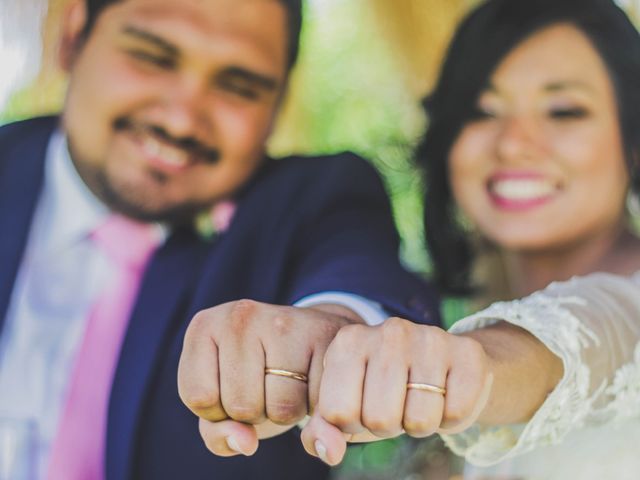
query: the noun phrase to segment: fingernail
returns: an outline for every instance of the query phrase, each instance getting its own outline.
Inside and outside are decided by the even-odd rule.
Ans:
[[[226,439],[227,446],[233,451],[240,454],[243,454],[238,444],[236,439],[232,436],[227,436]]]
[[[314,444],[315,449],[318,456],[324,463],[329,464],[329,461],[327,455],[327,450],[323,443],[320,442],[320,440],[316,440]]]

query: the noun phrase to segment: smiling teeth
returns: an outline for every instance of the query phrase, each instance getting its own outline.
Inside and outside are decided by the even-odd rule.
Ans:
[[[556,191],[554,186],[549,180],[540,180],[524,179],[514,180],[508,180],[494,181],[491,185],[491,191],[495,194],[506,199],[517,200],[531,200],[546,197],[551,195]]]
[[[144,142],[144,150],[147,155],[172,166],[179,167],[185,166],[189,160],[189,155],[183,151],[174,147],[168,146],[151,137],[147,137]]]

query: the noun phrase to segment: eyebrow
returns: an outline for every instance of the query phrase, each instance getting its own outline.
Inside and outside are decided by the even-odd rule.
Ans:
[[[122,31],[123,34],[148,42],[165,51],[165,53],[174,57],[179,55],[179,51],[178,47],[158,35],[131,25],[126,25]]]
[[[276,90],[279,83],[277,79],[271,76],[259,73],[241,67],[233,66],[226,69],[221,73],[221,77],[240,79],[257,86],[265,90],[271,91]]]
[[[236,66],[232,66],[223,71],[220,76],[230,78],[240,79],[257,86],[268,91],[273,91],[277,89],[279,82],[275,77],[252,71],[242,67]],[[123,34],[151,43],[157,47],[165,51],[166,54],[175,57],[179,56],[180,52],[179,48],[175,45],[158,35],[131,25],[126,25],[122,31]]]
[[[543,87],[544,91],[552,93],[556,92],[560,92],[566,90],[575,88],[591,92],[593,90],[592,86],[588,84],[578,80],[563,80],[561,81],[555,81],[547,84]],[[494,93],[497,93],[498,91],[497,87],[492,83],[488,83],[486,87],[482,90],[487,91]]]
[[[555,92],[575,88],[582,90],[592,91],[592,87],[586,83],[576,80],[570,80],[568,81],[560,81],[547,84],[544,88],[545,91],[551,92]]]

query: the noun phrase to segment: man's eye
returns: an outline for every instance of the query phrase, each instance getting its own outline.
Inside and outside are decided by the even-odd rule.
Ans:
[[[141,50],[129,50],[128,52],[130,56],[137,60],[159,67],[163,69],[171,69],[175,67],[175,60],[170,57],[161,55],[157,55]]]
[[[555,120],[571,120],[580,119],[584,118],[588,116],[588,112],[586,109],[579,107],[573,108],[558,108],[550,110],[549,117]]]
[[[259,90],[243,81],[238,81],[229,80],[220,82],[220,87],[231,94],[236,95],[244,99],[249,100],[258,100],[260,96]]]

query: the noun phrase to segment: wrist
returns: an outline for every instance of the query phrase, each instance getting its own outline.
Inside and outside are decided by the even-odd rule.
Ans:
[[[534,336],[526,330],[505,322],[501,322],[492,326],[463,334],[472,338],[481,344],[487,356],[488,369],[495,379],[487,405],[478,418],[479,423],[489,425],[516,423],[526,421],[532,417],[564,375],[562,361]]]

